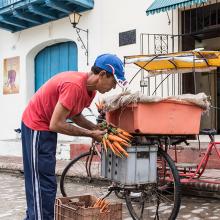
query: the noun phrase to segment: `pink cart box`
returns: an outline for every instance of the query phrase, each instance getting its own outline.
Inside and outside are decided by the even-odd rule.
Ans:
[[[200,126],[201,116],[203,109],[198,106],[188,102],[182,101],[177,101],[170,100],[153,103],[142,103],[132,104],[107,113],[107,122],[111,123],[131,133],[153,134],[182,135],[190,135],[199,134]]]

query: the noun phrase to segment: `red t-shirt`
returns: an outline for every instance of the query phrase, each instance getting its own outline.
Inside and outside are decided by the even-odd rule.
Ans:
[[[52,115],[55,107],[58,101],[67,109],[70,111],[69,118],[82,112],[85,107],[89,107],[96,93],[95,91],[90,94],[88,92],[86,86],[88,75],[87,73],[83,73],[68,71],[70,72],[64,72],[56,75],[46,82],[34,95],[31,99],[23,114],[22,119],[25,125],[34,130],[49,130],[49,126]]]

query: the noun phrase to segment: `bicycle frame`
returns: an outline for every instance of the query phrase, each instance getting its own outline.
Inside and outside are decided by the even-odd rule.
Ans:
[[[197,165],[195,169],[194,169],[190,167],[181,169],[178,169],[180,177],[181,177],[181,183],[203,182],[205,183],[216,184],[220,184],[220,180],[215,180],[201,179],[207,166],[207,164],[210,158],[210,155],[214,149],[219,159],[220,159],[220,142],[216,142],[214,139],[214,135],[209,135],[210,139],[210,141],[207,147],[207,149],[200,161]],[[176,145],[185,142],[188,146],[189,144],[186,140],[188,139],[187,136],[177,137],[178,141],[174,141],[172,144],[169,136],[158,136],[154,138],[156,141],[158,137],[158,146],[163,149],[168,153],[168,149],[172,149],[169,147],[173,146],[174,152],[174,161],[177,162],[177,149]],[[168,182],[172,182],[173,180],[169,174],[170,173],[166,173],[166,179]],[[174,140],[175,140],[176,136],[173,136]],[[162,164],[162,166],[166,166],[166,164]],[[160,141],[163,140],[163,143]],[[149,136],[147,137],[149,137],[153,137]]]
[[[216,147],[219,145],[220,147],[220,142],[215,142],[212,138],[208,145],[205,155],[202,158],[195,171],[191,171],[179,173],[181,177],[187,177],[182,179],[181,180],[182,183],[195,182],[203,182],[215,184],[220,184],[220,181],[203,180],[199,178],[203,175],[203,174],[205,170],[209,159],[212,151],[213,149],[214,148],[220,160],[220,150]]]
[[[91,169],[91,164],[94,156],[97,155],[100,159],[101,161],[101,152],[100,154],[99,150],[97,146],[98,144],[99,143],[94,140],[92,140],[92,144],[90,148],[90,155],[87,157],[85,167],[86,165],[86,169],[87,175],[90,179],[91,182],[92,177],[90,167]]]

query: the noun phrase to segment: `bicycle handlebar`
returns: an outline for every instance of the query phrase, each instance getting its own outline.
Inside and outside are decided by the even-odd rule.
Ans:
[[[15,132],[19,134],[21,133],[21,129],[19,128],[13,130],[15,131]]]

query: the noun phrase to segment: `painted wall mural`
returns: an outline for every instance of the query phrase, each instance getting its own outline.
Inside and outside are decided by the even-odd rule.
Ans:
[[[14,94],[19,93],[19,84],[20,66],[20,57],[18,56],[16,57],[15,57],[4,59],[4,67],[3,78],[4,82],[3,87],[3,94],[7,95],[8,94]]]

